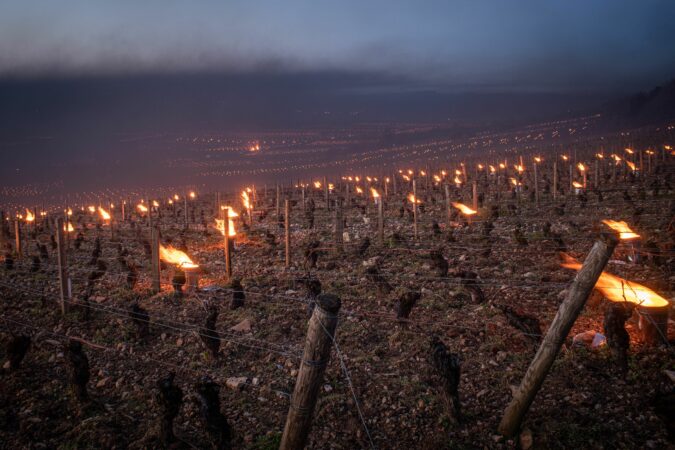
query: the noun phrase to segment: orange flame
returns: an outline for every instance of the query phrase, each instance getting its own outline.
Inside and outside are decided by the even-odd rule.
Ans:
[[[454,180],[453,180],[455,184],[459,185],[463,183],[462,182],[460,178],[458,177],[460,176],[455,176]]]
[[[624,149],[626,153],[630,154],[634,154],[634,151],[630,148],[626,148]]]
[[[355,189],[357,194],[361,194],[363,193],[363,189],[361,187],[357,186],[356,187]]]
[[[578,170],[581,172],[585,172],[586,170],[586,168],[584,164],[580,162],[577,165]]]
[[[66,213],[68,216],[72,216],[73,212],[71,208],[69,208],[71,207],[67,208]]]
[[[521,165],[514,165],[514,168],[520,173],[522,173],[524,171],[524,167]]]
[[[198,264],[195,264],[188,255],[181,251],[176,249],[171,246],[165,247],[160,244],[160,259],[167,262],[175,265],[180,268],[194,268],[199,267]]]
[[[245,189],[243,192],[242,190],[241,196],[243,205],[247,210],[251,208],[250,199],[247,191]]]
[[[158,201],[157,200],[153,200],[152,202],[152,206],[157,208],[158,207],[160,206]]]
[[[416,199],[414,194],[412,193],[410,193],[407,198],[412,203],[421,204],[422,202],[418,199]]]
[[[407,175],[402,175],[403,179],[406,181],[410,181],[410,177]]]
[[[140,212],[147,212],[148,210],[148,209],[144,204],[140,203],[137,206],[137,210]]]
[[[496,172],[496,168],[492,165],[489,165],[489,169],[491,173],[495,173]]]
[[[96,207],[94,206],[88,206],[88,211],[91,213],[95,213],[96,211]]]
[[[669,302],[655,292],[648,288],[637,283],[615,276],[603,271],[598,280],[594,288],[600,291],[609,301],[620,302],[627,301],[639,305],[650,307],[660,307],[667,306]],[[564,261],[561,266],[569,269],[580,270],[583,265],[569,255],[562,253]]]
[[[26,209],[26,216],[25,218],[26,222],[33,222],[35,219],[35,215],[28,209]]]
[[[196,195],[197,194],[193,191],[192,190],[189,194],[189,196],[191,199],[195,199]]]
[[[110,220],[111,218],[110,214],[103,208],[99,206],[98,210],[100,217],[104,220]]]
[[[580,183],[576,181],[572,181],[574,182],[572,183],[573,187],[579,189],[583,188],[583,185]]]
[[[635,171],[636,169],[636,165],[630,161],[626,160],[625,161],[626,163],[632,171]]]
[[[461,203],[457,202],[452,202],[453,207],[454,207],[466,215],[472,215],[477,214],[477,211],[476,211],[469,207]]]
[[[228,234],[231,238],[236,236],[236,231],[233,218],[238,217],[238,214],[230,207],[228,214]],[[215,219],[216,223],[216,227],[224,237],[225,232],[224,225],[224,219]]]
[[[629,226],[625,221],[616,221],[607,219],[602,221],[603,223],[619,233],[621,240],[629,240],[641,237],[640,235],[635,233]]]
[[[71,222],[67,222],[67,224],[64,224],[63,229],[64,231],[69,232],[73,232],[75,231],[73,226]]]
[[[322,182],[316,181],[312,184],[314,184],[314,187],[318,189],[321,188],[322,184],[320,183]]]
[[[374,199],[378,199],[380,196],[380,195],[376,189],[372,187],[369,189],[371,190],[371,194]]]

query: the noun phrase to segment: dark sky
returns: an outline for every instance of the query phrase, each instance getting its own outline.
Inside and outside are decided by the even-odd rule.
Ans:
[[[204,73],[254,74],[335,72],[357,74],[373,74],[401,81],[397,87],[482,92],[509,91],[561,92],[598,90],[627,92],[661,83],[675,75],[675,3],[671,0],[554,0],[445,0],[439,1],[355,0],[325,1],[263,0],[174,1],[170,0],[116,1],[90,0],[5,0],[0,3],[0,78],[53,77]]]

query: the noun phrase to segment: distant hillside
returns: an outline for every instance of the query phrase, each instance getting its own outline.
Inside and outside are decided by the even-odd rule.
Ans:
[[[664,85],[655,88],[647,92],[642,92],[632,96],[607,103],[603,108],[603,114],[609,121],[624,125],[639,125],[651,123],[658,123],[675,119],[675,78]]]

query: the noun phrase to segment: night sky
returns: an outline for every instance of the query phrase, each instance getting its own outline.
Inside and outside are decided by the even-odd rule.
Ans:
[[[373,89],[394,89],[425,89],[480,92],[519,91],[539,92],[622,91],[645,89],[668,80],[675,72],[674,2],[653,0],[455,1],[342,0],[335,2],[262,0],[258,1],[178,1],[6,0],[0,3],[0,78],[106,76],[172,73],[278,74],[319,73],[376,74],[389,82],[369,87]]]

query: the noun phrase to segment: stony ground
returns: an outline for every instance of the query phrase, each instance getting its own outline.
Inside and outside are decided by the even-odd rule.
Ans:
[[[220,385],[221,406],[234,432],[233,448],[277,448],[302,354],[308,316],[306,287],[300,280],[311,275],[320,280],[323,291],[340,295],[342,302],[336,342],[314,414],[310,448],[369,448],[366,426],[377,448],[667,448],[670,442],[662,405],[671,384],[666,372],[674,370],[672,348],[644,346],[635,314],[626,325],[631,339],[628,374],[622,376],[606,347],[572,346],[572,337],[586,331],[601,331],[606,300],[594,293],[578,320],[526,418],[521,435],[507,441],[495,431],[504,410],[536,350],[537,338],[512,326],[500,307],[507,306],[538,319],[545,333],[575,273],[560,267],[559,245],[545,229],[546,221],[561,238],[570,254],[583,260],[601,229],[600,219],[628,220],[647,241],[656,242],[657,250],[644,251],[638,264],[629,259],[635,249],[621,243],[606,270],[645,285],[669,299],[674,291],[672,190],[650,191],[650,178],[605,187],[602,202],[590,192],[586,203],[574,195],[553,202],[547,194],[538,207],[526,192],[520,197],[489,198],[469,226],[459,216],[447,223],[441,188],[420,193],[424,205],[419,217],[419,239],[415,241],[409,213],[398,214],[404,197],[387,197],[385,244],[376,242],[376,209],[360,198],[346,211],[348,240],[339,254],[333,239],[333,212],[326,211],[320,193],[315,193],[315,228],[310,230],[298,204],[292,219],[293,267],[284,268],[283,231],[276,222],[272,196],[259,199],[253,227],[239,232],[234,255],[234,275],[241,279],[246,296],[244,308],[230,309],[231,292],[224,272],[222,236],[214,229],[195,224],[185,233],[169,208],[162,211],[162,242],[185,243],[189,254],[203,269],[199,293],[176,297],[170,285],[174,267],[164,265],[161,294],[150,295],[149,262],[142,246],[148,232],[141,219],[118,226],[116,242],[111,242],[108,227],[98,228],[90,215],[80,215],[77,222],[85,241],[77,251],[70,242],[69,258],[74,297],[65,315],[60,314],[55,252],[51,249],[37,272],[29,271],[36,240],[49,246],[50,230],[41,230],[26,241],[27,256],[0,270],[1,361],[11,334],[30,334],[33,342],[19,370],[10,372],[6,364],[0,382],[0,440],[3,448],[156,448],[156,425],[160,411],[155,401],[157,380],[174,371],[185,401],[175,423],[178,447],[210,448],[195,399],[194,384],[206,374]],[[460,423],[446,409],[439,380],[429,362],[431,336],[438,336],[461,360],[460,393],[463,415]],[[63,346],[69,336],[82,339],[91,366],[90,401],[79,405],[69,389]],[[206,352],[199,333],[212,303],[220,306],[217,328],[223,340],[216,359]],[[92,267],[89,262],[95,238],[100,235],[107,270],[85,303],[82,294]],[[395,300],[406,288],[422,293],[408,321],[396,321]],[[141,279],[132,291],[125,286],[125,273],[117,260],[119,244],[137,265]],[[150,336],[141,340],[128,311],[134,301],[150,313]],[[379,296],[363,265],[377,257],[381,274],[395,290]],[[486,299],[475,303],[460,280],[463,271],[475,271]],[[438,248],[450,265],[447,277],[438,277],[428,255]],[[307,270],[304,251],[310,241],[320,241],[317,267]],[[491,233],[483,233],[493,204],[500,208]],[[204,199],[197,206],[210,218],[212,201]],[[470,205],[467,188],[452,195]],[[366,235],[372,242],[366,250],[360,248]],[[273,234],[277,243],[271,245],[264,233]],[[671,343],[675,329],[671,320],[669,330]],[[440,231],[435,234],[433,221],[440,223]]]

